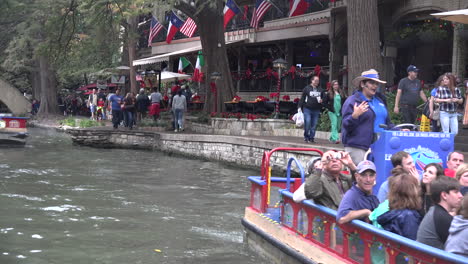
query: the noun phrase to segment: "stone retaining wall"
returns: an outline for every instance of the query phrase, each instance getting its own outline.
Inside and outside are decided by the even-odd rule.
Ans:
[[[250,168],[260,169],[263,153],[274,148],[281,147],[304,147],[303,144],[289,143],[283,143],[269,140],[255,139],[242,137],[218,135],[203,135],[197,134],[149,132],[123,131],[88,129],[70,129],[65,132],[71,134],[73,142],[80,145],[95,147],[110,148],[122,148],[158,150],[170,153],[175,153],[184,155],[195,158],[226,162]],[[276,152],[272,157],[270,162],[274,170],[285,170],[288,160],[294,156],[301,162],[304,168],[307,161],[313,156],[318,155],[314,152]],[[322,151],[326,151],[329,149],[324,147],[318,147]]]
[[[187,128],[196,133],[204,133],[222,135],[251,136],[284,136],[303,137],[304,131],[302,128],[295,128],[294,123],[289,120],[279,119],[281,120],[273,119],[257,119],[255,120],[227,118],[212,118],[210,124],[203,124],[187,121]],[[329,139],[330,135],[330,132],[316,131],[316,138],[325,139]]]

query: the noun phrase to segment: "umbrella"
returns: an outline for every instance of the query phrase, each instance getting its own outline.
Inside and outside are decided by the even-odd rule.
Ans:
[[[190,75],[184,74],[175,73],[175,72],[164,71],[162,72],[161,73],[161,81],[164,82],[168,82],[173,81],[177,79],[190,79],[191,77]]]
[[[122,66],[118,66],[114,69],[123,70],[130,70],[130,67],[123,65]]]
[[[468,9],[460,9],[462,10],[457,10],[445,12],[430,14],[436,17],[441,19],[450,21],[455,22],[461,23],[468,24]]]
[[[93,84],[87,84],[89,85],[79,87],[77,90],[78,91],[84,91],[97,88],[97,84],[95,83],[91,83]],[[113,83],[106,83],[107,87],[116,87],[117,85]]]

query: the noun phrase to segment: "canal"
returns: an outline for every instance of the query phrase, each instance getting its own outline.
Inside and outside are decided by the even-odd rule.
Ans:
[[[134,150],[102,149],[74,146],[67,135],[48,130],[33,129],[26,148],[4,148],[0,150],[0,263],[176,263],[267,263],[244,243],[241,219],[249,198],[249,185],[245,176],[257,175],[258,171],[238,168],[219,163],[193,159],[156,152]]]

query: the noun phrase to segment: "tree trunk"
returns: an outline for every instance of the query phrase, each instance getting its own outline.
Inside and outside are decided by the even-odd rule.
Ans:
[[[135,17],[131,17],[128,19],[127,32],[127,38],[128,56],[130,71],[129,77],[130,81],[130,91],[134,93],[134,94],[138,94],[138,89],[136,81],[136,72],[132,62],[136,59],[136,40],[135,38],[137,30],[137,18]]]
[[[47,118],[52,115],[57,115],[59,111],[58,112],[57,97],[57,91],[55,73],[51,67],[49,60],[46,56],[40,54],[39,59],[39,65],[40,87],[40,107],[38,112],[38,116],[43,118]]]
[[[351,81],[362,72],[372,68],[380,72],[382,65],[382,61],[380,53],[379,38],[379,26],[377,1],[373,0],[362,0],[356,1],[347,1],[348,42],[348,73],[349,79],[348,88],[348,94],[351,94],[354,88]]]
[[[206,72],[204,73],[207,90],[204,112],[222,111],[224,107],[224,101],[228,101],[232,99],[235,93],[235,89],[233,85],[227,54],[225,43],[223,21],[223,15],[224,1],[216,0],[198,10],[194,10],[190,5],[181,2],[175,7],[187,14],[190,14],[193,20],[196,22],[199,33],[203,51],[203,54],[207,68]],[[222,77],[216,81],[217,90],[215,95],[212,91],[210,84],[211,80],[210,77],[213,72],[220,72]]]
[[[34,59],[33,62],[34,66],[31,72],[31,76],[32,94],[32,98],[35,99],[40,99],[41,97],[41,79],[39,69],[39,61],[38,59]]]

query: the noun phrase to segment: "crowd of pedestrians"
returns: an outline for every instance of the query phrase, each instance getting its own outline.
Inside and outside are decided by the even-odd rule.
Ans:
[[[395,126],[391,121],[386,96],[380,87],[387,83],[379,78],[379,74],[376,70],[372,69],[363,72],[352,81],[354,88],[354,93],[347,98],[336,79],[331,82],[328,91],[320,87],[320,80],[318,76],[312,76],[310,84],[303,89],[298,106],[298,112],[304,115],[304,142],[314,142],[316,129],[320,119],[321,111],[328,108],[331,130],[329,140],[333,143],[343,143],[346,151],[350,154],[354,162],[360,160],[375,140],[377,134],[387,129],[391,129]],[[409,65],[407,69],[408,76],[404,78],[399,82],[394,104],[393,112],[402,116],[402,124],[416,124],[419,112],[418,107],[419,102],[427,103],[427,110],[426,117],[430,119],[432,132],[440,132],[458,134],[459,115],[463,108],[464,99],[461,91],[457,84],[462,84],[452,73],[442,74],[435,83],[429,97],[425,96],[422,83],[418,78],[419,69],[413,65]],[[468,109],[465,109],[463,124],[468,127]],[[341,141],[338,135],[341,127]],[[467,88],[464,93],[468,93]]]

